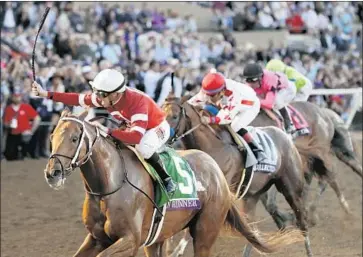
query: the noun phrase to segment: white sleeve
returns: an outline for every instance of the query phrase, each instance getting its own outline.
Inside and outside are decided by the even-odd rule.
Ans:
[[[233,95],[229,96],[231,97],[228,97],[227,103],[228,104],[220,106],[222,107],[221,109],[216,116],[220,119],[219,124],[228,124],[232,122],[232,121],[235,117],[242,109],[241,107],[242,107],[239,100],[240,99]]]
[[[188,103],[194,106],[200,106],[205,104],[208,99],[208,96],[204,94],[204,93],[200,91],[199,93],[194,96],[190,99],[189,98]]]
[[[219,124],[227,124],[231,122],[238,114],[253,107],[255,103],[256,100],[258,100],[256,96],[255,100],[253,97],[242,96],[237,92],[238,93],[233,93],[233,95],[229,96],[226,104],[221,106],[222,107],[217,116],[220,120]]]

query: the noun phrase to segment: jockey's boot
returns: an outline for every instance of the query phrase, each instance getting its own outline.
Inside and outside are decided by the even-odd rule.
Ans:
[[[253,152],[258,162],[260,162],[266,159],[267,159],[267,157],[264,151],[254,139],[250,133],[245,128],[241,128],[237,133],[242,136],[242,138],[246,141]]]
[[[147,160],[157,172],[160,177],[161,178],[168,193],[172,193],[176,190],[176,186],[174,182],[167,172],[166,171],[164,166],[162,162],[158,153],[155,153],[148,159]]]
[[[286,133],[291,134],[296,130],[291,118],[287,109],[287,107],[282,107],[284,108],[279,109],[279,111],[284,120],[284,125]]]

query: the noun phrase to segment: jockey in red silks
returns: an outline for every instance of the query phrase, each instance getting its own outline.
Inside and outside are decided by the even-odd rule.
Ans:
[[[272,72],[267,70],[263,70],[259,64],[255,63],[248,63],[244,69],[243,74],[247,84],[254,89],[258,96],[260,96],[261,107],[271,110],[272,109],[278,114],[280,114],[284,120],[285,130],[288,134],[292,134],[295,130],[295,128],[292,122],[291,118],[287,109],[287,105],[293,100],[296,95],[296,88],[293,82],[289,82],[289,81],[285,74],[276,72]]]
[[[75,106],[94,107],[103,107],[115,118],[119,120],[123,120],[128,124],[130,128],[126,130],[122,129],[112,129],[106,128],[99,124],[94,124],[101,129],[105,130],[107,134],[125,143],[135,145],[137,150],[155,169],[163,181],[168,193],[174,192],[177,187],[165,169],[158,152],[168,140],[170,135],[170,127],[166,119],[166,115],[154,101],[148,96],[140,91],[127,87],[125,77],[119,71],[112,69],[105,69],[98,73],[94,80],[89,82],[93,89],[93,93],[86,94],[70,93],[48,92],[43,89],[35,80],[32,85],[32,91],[35,95],[48,98],[56,102],[61,102],[67,105]]]
[[[205,124],[218,124],[222,125],[226,124],[230,124],[233,131],[239,134],[248,144],[259,162],[266,159],[266,155],[259,145],[254,139],[250,133],[246,128],[255,118],[258,114],[260,110],[260,102],[254,91],[248,86],[233,80],[227,79],[221,74],[214,71],[208,74],[203,78],[201,91],[187,102],[194,106],[205,106],[209,101],[221,108],[215,116],[209,117],[203,116],[201,121]]]

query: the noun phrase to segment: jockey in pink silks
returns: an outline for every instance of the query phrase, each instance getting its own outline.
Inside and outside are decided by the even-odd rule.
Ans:
[[[247,84],[254,89],[256,93],[260,98],[261,108],[264,108],[275,111],[276,113],[281,115],[284,121],[285,130],[288,134],[292,134],[295,130],[295,129],[288,111],[286,107],[293,100],[296,95],[296,87],[293,82],[289,82],[289,81],[285,74],[276,72],[272,72],[267,70],[263,70],[259,64],[255,63],[248,63],[244,69],[243,74]]]

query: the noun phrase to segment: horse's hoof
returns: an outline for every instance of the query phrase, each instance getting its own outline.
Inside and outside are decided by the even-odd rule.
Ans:
[[[310,213],[309,216],[308,223],[309,227],[313,227],[317,225],[319,218],[317,214],[315,213]]]

